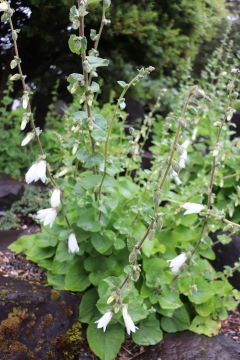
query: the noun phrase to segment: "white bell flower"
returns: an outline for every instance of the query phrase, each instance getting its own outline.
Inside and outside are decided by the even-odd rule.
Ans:
[[[48,209],[43,209],[38,211],[37,214],[36,218],[42,222],[44,226],[45,226],[49,225],[51,228],[57,216],[57,210],[53,208],[46,208]]]
[[[177,185],[181,185],[182,183],[181,179],[179,177],[178,173],[174,170],[172,170],[170,176],[170,177],[174,179],[174,180]]]
[[[181,206],[182,208],[186,210],[184,213],[184,215],[191,214],[196,214],[200,213],[204,208],[205,210],[205,206],[201,204],[196,203],[192,203],[188,202],[190,203],[186,203]]]
[[[172,273],[176,275],[177,274],[179,273],[182,267],[185,263],[187,259],[187,257],[185,253],[181,253],[181,254],[174,258],[175,259],[168,260],[170,269],[171,269]]]
[[[197,136],[198,130],[198,129],[199,128],[195,127],[192,134],[192,141],[195,141]]]
[[[188,157],[187,150],[184,150],[181,155],[179,159],[179,163],[178,164],[181,170],[182,169],[186,167],[187,157]]]
[[[28,132],[26,136],[22,141],[21,146],[26,146],[35,136],[34,132]]]
[[[79,248],[76,237],[74,233],[71,233],[68,238],[68,252],[71,253],[75,253],[79,252]]]
[[[98,320],[94,322],[97,323],[97,328],[103,328],[103,330],[105,333],[107,326],[111,320],[112,319],[113,313],[110,311],[108,311]]]
[[[187,150],[191,142],[187,139],[188,140],[185,140],[183,144],[181,146],[182,152],[179,159],[179,165],[180,169],[182,169],[186,167],[187,157],[188,159],[188,154]]]
[[[44,184],[45,182],[47,177],[46,176],[46,161],[44,160],[39,160],[32,165],[28,171],[25,176],[25,179],[28,184],[34,182],[38,182],[36,181],[41,180]]]
[[[4,1],[0,3],[0,12],[4,12],[9,10],[9,5],[7,1]]]
[[[123,317],[125,325],[127,332],[128,335],[130,335],[132,331],[134,334],[138,328],[135,325],[131,317],[128,313],[128,309],[127,311],[128,306],[127,305],[123,305],[122,312]]]
[[[61,202],[61,193],[60,189],[56,188],[55,188],[52,193],[50,201],[51,203],[51,207],[54,208],[58,208],[60,206]]]

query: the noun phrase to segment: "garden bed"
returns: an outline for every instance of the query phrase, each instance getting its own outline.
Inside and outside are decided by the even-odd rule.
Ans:
[[[235,359],[232,354],[240,354],[240,314],[238,310],[229,315],[228,319],[222,323],[221,333],[218,337],[211,338],[187,332],[166,335],[163,341],[159,345],[147,347],[135,345],[128,337],[122,348],[117,358],[118,360],[147,359],[176,360],[206,360],[214,359],[213,354],[217,360]],[[46,273],[36,265],[26,259],[24,255],[20,254],[16,254],[6,248],[0,251],[0,281],[3,287],[4,279],[10,279],[8,294],[11,294],[10,298],[16,298],[19,303],[15,302],[15,308],[23,308],[23,302],[24,297],[17,297],[20,292],[24,293],[33,283],[35,291],[30,295],[28,308],[37,298],[38,305],[41,314],[41,308],[47,304],[51,309],[51,302],[56,300],[53,295],[49,300],[47,294],[69,294],[63,291],[51,293],[51,289],[42,290],[46,285]],[[71,359],[88,360],[93,360],[97,359],[88,346],[85,337],[85,327],[81,328],[81,335],[74,345],[80,349],[80,353]],[[75,315],[69,324],[69,328],[77,319],[77,304],[74,300],[74,311]],[[20,337],[22,345],[22,349],[29,344],[28,338]],[[55,353],[54,357],[49,357],[49,359],[60,360],[69,358],[67,357],[62,358],[60,354]],[[1,324],[6,323],[3,309],[1,309]],[[8,360],[15,359],[21,359],[21,357],[11,357],[12,355],[8,353]],[[46,292],[43,299],[39,301],[41,297],[42,291]],[[61,330],[58,330],[57,337],[61,336]],[[49,333],[51,337],[56,337],[56,334]],[[47,342],[45,349],[49,349],[49,343]],[[14,296],[14,286],[16,286],[16,293]],[[21,325],[18,331],[22,332]],[[65,334],[68,329],[65,326]],[[20,287],[17,286],[19,281]],[[39,360],[44,358],[38,357]],[[43,356],[41,352],[39,356]],[[228,355],[232,357],[227,358]]]

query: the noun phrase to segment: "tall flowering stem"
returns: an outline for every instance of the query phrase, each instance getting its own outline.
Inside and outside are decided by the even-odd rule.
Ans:
[[[231,108],[231,105],[233,98],[232,96],[234,91],[234,79],[232,79],[229,84],[229,94],[225,113],[223,118],[220,122],[218,127],[215,145],[213,150],[212,163],[210,175],[210,179],[208,189],[208,197],[207,204],[208,216],[204,219],[199,238],[188,260],[188,263],[190,263],[194,255],[198,250],[199,248],[204,235],[207,229],[208,220],[210,215],[211,215],[211,209],[214,201],[213,196],[213,187],[216,173],[217,163],[217,156],[219,152],[220,146],[220,140],[223,129],[224,126],[227,121],[229,121],[228,116],[229,109]]]
[[[134,248],[132,252],[129,257],[129,261],[132,266],[134,271],[140,271],[137,265],[137,258],[138,254],[142,247],[144,243],[154,229],[159,217],[158,214],[158,208],[161,202],[160,198],[161,192],[169,176],[177,146],[180,136],[182,127],[185,126],[185,117],[187,110],[189,102],[191,98],[195,91],[195,87],[193,87],[186,96],[181,114],[176,131],[175,136],[172,143],[168,159],[166,168],[161,178],[161,173],[159,173],[160,182],[157,186],[154,195],[154,210],[152,219],[143,237],[140,241]],[[119,293],[125,286],[131,278],[131,274],[127,274],[122,283],[117,291]]]
[[[28,94],[28,88],[25,81],[25,77],[22,70],[19,53],[17,42],[17,33],[15,29],[14,28],[11,16],[9,16],[9,22],[12,34],[12,38],[14,47],[15,56],[18,60],[17,63],[17,67],[19,72],[24,94]],[[32,128],[34,132],[40,149],[41,154],[45,159],[46,157],[41,142],[38,131],[37,132],[33,117],[30,101],[28,101],[27,107],[27,111],[31,114],[30,119]]]
[[[88,102],[89,91],[89,87],[90,83],[89,74],[87,68],[87,63],[86,51],[84,51],[81,56],[82,60],[82,65],[84,80],[85,85],[86,89],[85,103],[84,105],[87,113],[88,119],[88,128],[91,145],[91,149],[93,154],[95,151],[95,143],[94,139],[92,135],[93,125],[93,118],[91,106],[89,100]],[[82,38],[86,37],[85,36],[85,14],[87,6],[87,1],[79,0],[78,0],[79,14],[79,36]]]
[[[93,47],[95,51],[98,51],[98,48],[101,36],[105,25],[109,24],[110,22],[111,21],[106,18],[106,12],[109,7],[110,7],[111,3],[111,1],[109,0],[103,0],[102,12],[102,16],[98,33],[96,36],[96,39],[94,43],[94,47]],[[91,73],[89,79],[89,84],[91,84],[93,75]]]
[[[19,79],[21,80],[23,91],[23,103],[24,101],[24,96],[26,97],[25,102],[26,100],[26,106],[24,106],[29,114],[30,114],[29,121],[30,119],[31,126],[38,144],[40,151],[41,157],[46,160],[46,155],[43,149],[43,147],[40,138],[40,134],[37,128],[36,128],[34,120],[30,101],[29,96],[29,90],[25,80],[25,76],[22,69],[20,56],[17,43],[17,36],[18,38],[17,32],[14,28],[12,20],[13,9],[10,9],[11,11],[8,16],[8,18],[11,30],[16,62],[19,73]],[[47,172],[51,183],[54,188],[58,187],[51,173],[51,171],[49,166],[47,163]],[[67,224],[70,229],[72,227],[71,226],[68,218],[67,215],[64,215]]]
[[[120,111],[124,109],[126,105],[125,104],[125,96],[127,92],[131,87],[136,85],[142,78],[150,74],[154,69],[154,68],[150,66],[151,67],[140,69],[138,74],[127,84],[125,84],[124,89],[123,89],[117,102],[118,106],[115,110],[111,120],[108,126],[105,144],[104,151],[104,166],[102,178],[98,190],[98,197],[100,201],[101,196],[102,188],[105,178],[107,174],[107,170],[109,154],[109,143],[112,130],[114,123]]]

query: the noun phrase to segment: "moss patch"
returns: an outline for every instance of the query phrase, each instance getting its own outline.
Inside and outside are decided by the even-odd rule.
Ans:
[[[67,332],[59,337],[55,340],[56,355],[58,354],[62,354],[64,360],[73,360],[79,357],[79,350],[81,347],[83,340],[82,328],[80,323],[76,321],[72,326]]]

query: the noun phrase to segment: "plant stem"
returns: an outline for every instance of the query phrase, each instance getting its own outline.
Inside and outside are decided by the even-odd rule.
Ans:
[[[236,173],[228,175],[223,177],[223,180],[229,179],[235,177],[240,177],[240,173],[238,172],[236,172]]]
[[[100,27],[98,32],[96,41],[94,43],[94,50],[97,51],[98,49],[99,44],[100,40],[103,30],[105,22],[106,16],[105,18],[106,12],[103,4],[102,18],[101,19]],[[92,75],[90,75],[89,80],[89,84],[91,84],[92,80]]]
[[[114,123],[116,118],[119,111],[118,107],[117,105],[109,125],[108,128],[107,133],[104,150],[104,167],[103,174],[98,190],[98,198],[100,201],[101,196],[102,188],[107,172],[107,167],[109,152],[109,142],[113,126]],[[124,99],[125,96],[130,87],[134,84],[139,77],[139,75],[136,75],[127,85],[123,90],[120,95],[119,100],[118,98],[118,103],[123,99]]]
[[[156,221],[157,223],[158,216],[157,211],[160,204],[160,194],[168,177],[172,164],[172,163],[176,149],[176,146],[179,140],[181,130],[182,126],[181,121],[185,120],[185,116],[190,99],[192,95],[192,88],[186,97],[182,111],[180,120],[178,124],[174,139],[172,144],[169,156],[167,166],[161,179],[160,183],[157,187],[155,191],[154,200],[155,198],[154,206],[154,210],[153,217],[144,235],[138,244],[134,248],[132,254],[133,261],[136,262],[137,256],[141,248],[151,232],[154,228]],[[119,289],[121,290],[128,282],[130,278],[129,273],[124,279]]]
[[[213,154],[211,172],[210,177],[210,181],[208,189],[208,196],[207,207],[208,213],[209,213],[213,203],[212,194],[216,170],[216,158],[215,154]],[[204,220],[201,231],[200,236],[193,250],[189,259],[189,263],[190,263],[194,255],[198,250],[200,246],[203,237],[205,233],[207,227],[209,214],[208,214],[206,219]],[[214,149],[218,149],[219,147],[219,143],[223,127],[227,119],[226,113],[225,113],[220,125],[218,128],[217,136],[216,141],[214,148]],[[232,92],[230,92],[227,103],[226,109],[228,109],[230,105],[231,93]]]
[[[36,137],[40,150],[42,156],[45,157],[45,152],[44,154],[43,148],[41,143],[40,138],[37,132],[33,118],[33,116],[31,116],[30,121],[31,121],[31,125]],[[25,92],[29,91],[28,90],[23,73],[22,68],[20,63],[17,64],[17,65],[19,73],[21,77],[21,80],[24,93]],[[19,59],[20,59],[17,42],[14,36],[12,36],[14,46],[15,56]],[[15,31],[13,25],[11,17],[10,17],[9,21],[12,34]],[[29,101],[28,103],[28,109],[27,107],[28,112],[32,114],[32,111],[31,106]]]
[[[236,227],[240,229],[240,225],[227,219],[223,216],[215,214],[211,211],[208,211],[207,216],[211,216],[217,219],[218,220],[225,222],[227,224],[232,227]]]
[[[32,114],[30,118],[31,126],[35,134],[40,151],[41,155],[44,159],[46,159],[46,155],[43,149],[43,147],[38,133],[35,124],[31,107],[30,101],[29,100],[27,107],[27,111]],[[15,56],[19,59],[20,59],[18,47],[17,42],[14,35],[13,34],[15,30],[14,29],[13,23],[11,18],[10,16],[9,21],[9,22],[12,34],[12,38],[14,47]],[[23,92],[27,92],[28,88],[25,81],[25,77],[23,74],[22,68],[20,63],[18,62],[17,66],[18,68],[19,73],[21,77]],[[47,164],[47,172],[51,183],[53,187],[57,187],[57,185],[51,173],[50,167],[48,163]],[[70,229],[71,229],[71,226],[68,218],[65,214],[64,217]]]
[[[89,87],[90,82],[89,81],[89,77],[88,72],[85,65],[87,60],[86,54],[85,50],[81,56],[82,62],[82,66],[84,78],[84,82],[86,87],[86,91],[85,96],[86,97],[85,104],[85,108],[87,112],[88,120],[92,122],[93,120],[92,111],[91,106],[90,106],[88,101]],[[84,38],[85,34],[85,29],[84,16],[80,16],[79,19],[80,23],[79,30],[79,36]],[[92,135],[92,131],[91,126],[88,126],[89,138],[90,138],[92,154],[94,154],[95,150],[95,143],[94,139]],[[80,9],[81,6],[81,0],[78,0],[78,5]]]
[[[97,38],[94,44],[94,50],[96,50],[97,51],[99,44],[101,36],[103,31],[105,18],[105,13],[106,13],[104,9],[104,6],[103,8],[102,16],[101,20],[100,27],[99,29]]]

